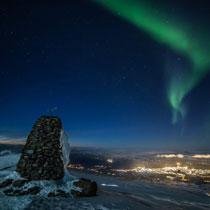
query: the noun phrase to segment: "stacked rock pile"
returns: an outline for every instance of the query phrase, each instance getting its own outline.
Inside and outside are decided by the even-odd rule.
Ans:
[[[62,149],[60,143],[60,135],[62,127],[61,121],[58,117],[50,116],[41,116],[34,125],[27,139],[27,141],[24,147],[19,161],[17,165],[16,171],[24,178],[31,180],[55,180],[63,178],[64,174],[64,166],[62,158]]]
[[[58,117],[50,116],[41,116],[35,123],[27,139],[27,141],[22,151],[21,156],[16,167],[16,171],[20,174],[21,178],[16,180],[12,179],[7,179],[0,182],[0,190],[2,187],[4,195],[11,196],[36,195],[43,189],[39,186],[30,181],[39,180],[56,180],[64,178],[64,166],[63,159],[64,159],[62,151],[61,135],[62,125],[61,121]],[[68,197],[72,195],[81,197],[86,196],[95,196],[97,191],[97,186],[96,182],[86,179],[82,178],[73,182],[72,188],[65,191],[58,188],[53,191],[48,193],[48,197],[55,197],[59,196],[64,197]]]

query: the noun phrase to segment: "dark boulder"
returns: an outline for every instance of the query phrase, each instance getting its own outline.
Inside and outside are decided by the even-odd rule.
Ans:
[[[81,179],[77,180],[79,181],[74,181],[73,185],[73,189],[71,190],[71,194],[75,196],[81,197],[88,196],[96,196],[97,190],[97,183],[94,181],[92,181],[88,179],[81,178]]]
[[[64,174],[64,166],[62,158],[62,149],[60,143],[60,138],[62,126],[61,120],[57,117],[51,116],[41,116],[34,125],[27,139],[26,143],[24,147],[19,161],[17,165],[16,171],[23,177],[30,180],[55,180],[63,178]]]
[[[27,194],[35,195],[39,193],[41,189],[41,188],[37,186],[33,186],[35,187],[32,187],[27,190],[26,191]]]
[[[16,196],[31,195],[35,195],[39,193],[41,189],[41,188],[37,186],[33,186],[35,187],[32,187],[26,190],[18,189],[8,188],[10,189],[4,190],[4,194],[8,196]]]
[[[8,186],[12,184],[13,180],[14,179],[7,179],[3,181],[0,183],[0,188],[3,188]]]
[[[15,180],[12,185],[12,187],[21,187],[25,185],[25,184],[29,182],[30,181],[25,179],[21,179],[19,180]]]

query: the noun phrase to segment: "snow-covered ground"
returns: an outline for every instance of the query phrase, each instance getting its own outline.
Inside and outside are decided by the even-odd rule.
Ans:
[[[99,188],[97,196],[85,198],[74,198],[70,197],[66,198],[59,197],[51,198],[47,198],[47,193],[58,185],[53,182],[36,182],[35,185],[42,185],[43,189],[37,196],[17,196],[19,197],[6,196],[2,193],[2,189],[0,189],[0,210],[23,210],[21,209],[34,210],[42,209],[44,210],[79,209],[106,210],[110,209],[117,210],[131,209],[135,210],[142,209],[199,209],[210,209],[210,189],[208,185],[201,185],[203,186],[184,184],[175,184],[170,186],[162,184],[147,183],[139,181],[119,179],[115,177],[99,176],[82,172],[70,171],[72,177],[80,177],[89,178],[96,181]],[[0,182],[8,177],[18,178],[18,174],[14,172],[16,163],[19,158],[19,154],[14,154],[8,151],[1,152],[0,157]],[[68,190],[71,186],[67,186],[72,182],[68,178],[61,187]]]

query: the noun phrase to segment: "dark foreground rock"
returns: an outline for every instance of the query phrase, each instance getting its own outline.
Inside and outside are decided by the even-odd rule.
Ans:
[[[0,188],[4,188],[9,186],[12,185],[12,187],[21,187],[25,185],[25,184],[29,182],[29,180],[23,179],[15,180],[11,179],[7,179],[3,181],[0,183]]]
[[[17,180],[13,181],[12,186],[12,187],[16,187],[17,188],[18,187],[19,188],[23,186],[30,181],[25,179],[19,179],[21,180]]]
[[[0,188],[3,188],[8,186],[12,184],[13,183],[13,179],[7,179],[3,181],[0,183]]]
[[[64,166],[62,158],[62,149],[60,143],[60,137],[62,126],[61,120],[57,117],[47,116],[41,116],[34,125],[27,139],[27,141],[24,147],[19,161],[16,169],[19,174],[23,177],[30,180],[55,180],[63,178],[64,174]]]
[[[31,195],[35,195],[39,193],[41,189],[41,188],[37,186],[33,186],[35,187],[32,187],[26,190],[19,189],[15,189],[11,188],[6,190],[4,190],[4,194],[10,196],[16,196]]]
[[[94,181],[92,181],[88,179],[87,179],[82,178],[78,180],[73,183],[74,189],[71,190],[71,194],[75,196],[81,197],[88,196],[96,196],[97,190],[97,183]]]

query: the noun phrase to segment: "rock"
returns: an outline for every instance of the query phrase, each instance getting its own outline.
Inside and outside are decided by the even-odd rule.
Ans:
[[[88,179],[80,178],[82,179],[78,179],[80,180],[74,182],[73,185],[73,189],[71,190],[71,194],[75,196],[83,197],[86,196],[96,196],[97,188],[97,183],[94,181],[92,181]]]
[[[29,195],[29,194],[31,195],[35,195],[39,193],[41,189],[41,188],[37,186],[33,186],[35,187],[32,187],[26,190],[19,189],[15,189],[11,188],[6,190],[4,190],[4,194],[8,196],[18,196]]]
[[[30,188],[26,191],[27,193],[28,194],[35,195],[39,193],[41,189],[40,187],[36,186]]]
[[[13,192],[14,191],[13,188],[9,188],[9,189],[3,191],[5,195],[11,195]]]
[[[64,174],[64,166],[62,158],[62,148],[60,144],[60,137],[62,126],[61,120],[57,117],[51,116],[41,116],[34,125],[27,139],[27,141],[24,147],[19,161],[17,165],[16,171],[24,178],[31,180],[55,180],[63,178]]]
[[[13,180],[14,179],[7,179],[3,181],[0,183],[0,188],[3,188],[8,186],[12,184]]]
[[[14,187],[20,187],[24,186],[25,182],[26,183],[30,181],[25,179],[21,179],[19,180],[15,180],[12,185]]]

